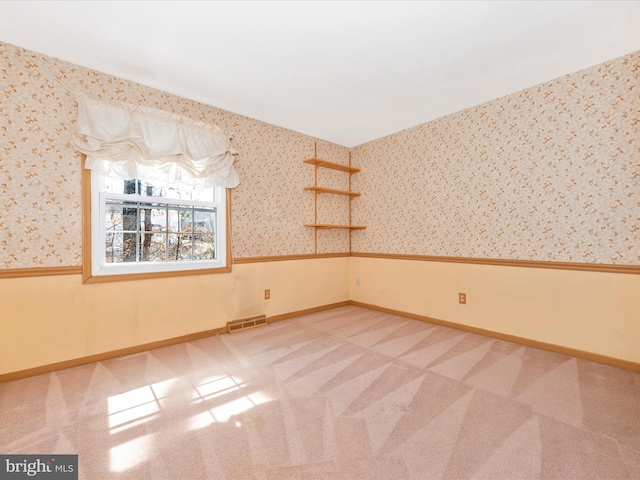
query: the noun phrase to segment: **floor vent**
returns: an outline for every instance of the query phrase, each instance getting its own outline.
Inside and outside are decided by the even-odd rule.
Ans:
[[[227,324],[229,334],[230,333],[249,329],[268,325],[267,324],[267,320],[265,315],[258,315],[250,317],[231,321],[230,320]]]

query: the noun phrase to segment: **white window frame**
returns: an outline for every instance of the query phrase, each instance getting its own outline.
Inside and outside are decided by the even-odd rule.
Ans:
[[[85,244],[90,242],[90,269],[85,269],[83,281],[107,281],[119,279],[132,279],[132,275],[140,274],[142,278],[188,274],[229,272],[230,268],[228,241],[229,237],[228,227],[230,215],[229,195],[226,188],[215,186],[213,202],[194,200],[182,200],[133,194],[118,194],[105,192],[104,175],[85,169],[84,174],[90,185],[90,196],[85,194],[84,201],[90,201],[90,219],[83,224],[91,230],[89,242],[84,242],[84,248],[89,247]],[[215,243],[215,260],[193,260],[154,262],[134,262],[111,264],[106,262],[105,232],[106,204],[107,199],[113,199],[149,203],[160,203],[179,206],[210,207],[216,208]]]

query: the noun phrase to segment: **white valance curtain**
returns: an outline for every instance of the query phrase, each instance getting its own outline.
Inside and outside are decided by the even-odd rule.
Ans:
[[[198,121],[161,110],[124,103],[109,103],[77,95],[78,117],[77,132],[74,137],[74,147],[88,157],[84,167],[109,176],[126,180],[137,178],[148,181],[159,180],[166,181],[169,185],[184,184],[206,187],[216,186],[234,189],[239,183],[239,178],[234,168],[235,154],[230,139],[218,126]]]

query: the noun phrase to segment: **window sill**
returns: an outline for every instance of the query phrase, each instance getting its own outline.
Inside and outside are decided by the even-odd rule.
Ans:
[[[232,271],[230,266],[223,266],[223,267],[200,269],[169,271],[155,272],[135,273],[123,274],[101,275],[94,276],[89,272],[83,271],[83,284],[92,284],[116,282],[140,280],[166,278],[183,276],[204,275],[208,274],[229,273]]]

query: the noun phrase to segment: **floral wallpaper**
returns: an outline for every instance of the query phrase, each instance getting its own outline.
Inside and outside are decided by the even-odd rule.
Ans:
[[[75,127],[77,109],[73,94],[78,93],[108,101],[122,101],[156,108],[215,124],[234,135],[234,147],[238,150],[237,169],[242,182],[232,193],[232,248],[234,257],[293,255],[314,253],[314,232],[302,224],[313,222],[314,202],[312,193],[304,190],[304,186],[313,185],[313,167],[302,162],[313,155],[315,139],[304,135],[59,60],[0,42],[0,199],[2,211],[0,215],[0,269],[69,266],[81,266],[81,174],[80,155],[72,148],[71,137]],[[348,235],[344,230],[318,233],[318,253],[348,252]],[[318,140],[318,155],[339,163],[348,163],[348,148]],[[341,222],[348,222],[348,211],[331,208],[336,199],[322,200],[327,202],[327,215],[342,216]]]
[[[363,194],[352,202],[354,223],[367,225],[367,230],[353,232],[353,252],[634,265],[640,265],[640,51],[435,120],[359,146],[352,150],[353,165],[362,168],[362,173],[353,177],[354,188]]]

